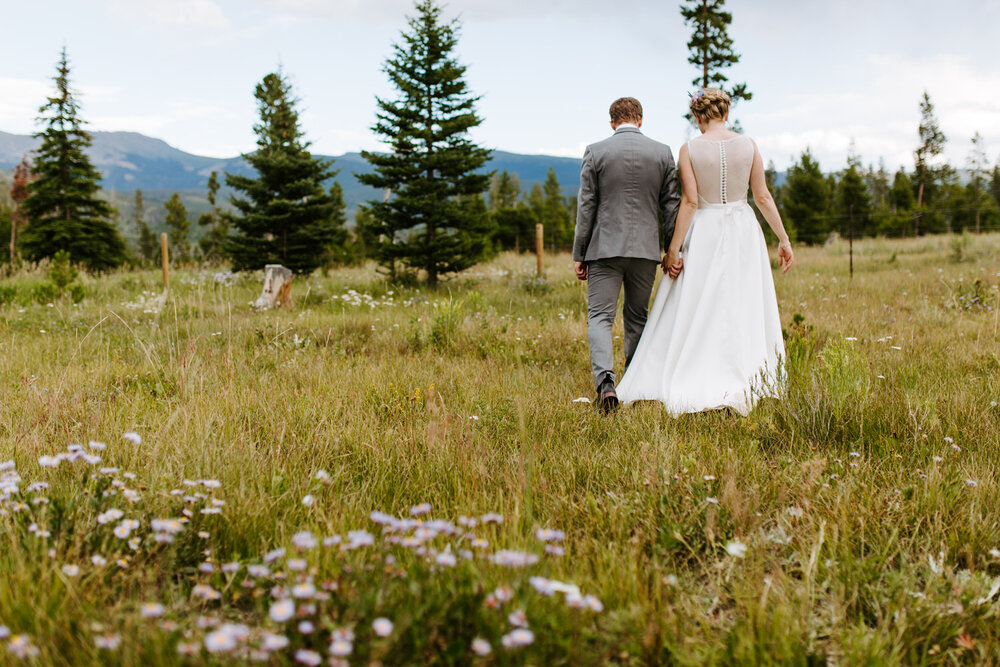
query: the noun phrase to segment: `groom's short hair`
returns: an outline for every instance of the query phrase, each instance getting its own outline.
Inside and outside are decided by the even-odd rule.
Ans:
[[[624,123],[631,123],[635,124],[643,118],[643,113],[641,104],[637,99],[630,97],[624,97],[616,100],[612,103],[609,110],[611,122],[616,125]]]

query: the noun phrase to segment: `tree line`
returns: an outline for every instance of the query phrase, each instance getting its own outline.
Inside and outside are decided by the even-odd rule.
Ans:
[[[378,99],[374,132],[389,150],[363,153],[372,170],[354,176],[384,194],[359,208],[352,231],[348,229],[343,194],[333,161],[314,157],[299,121],[298,102],[288,77],[281,70],[267,74],[254,89],[259,121],[254,127],[256,150],[243,155],[255,175],[211,173],[206,190],[209,210],[198,218],[199,240],[195,244],[186,206],[176,192],[164,205],[171,257],[177,261],[230,261],[236,270],[252,270],[274,262],[306,274],[320,267],[376,259],[393,278],[422,272],[433,287],[446,274],[458,272],[502,250],[534,250],[536,224],[544,225],[546,244],[556,250],[571,246],[576,216],[576,197],[566,197],[551,167],[545,182],[523,191],[517,174],[485,172],[491,152],[469,139],[469,131],[484,122],[475,109],[479,98],[466,87],[464,66],[454,56],[461,24],[444,20],[437,0],[417,0],[413,14],[383,68],[396,94]],[[980,134],[974,135],[964,173],[938,160],[945,144],[928,94],[924,93],[914,167],[889,174],[884,165],[864,167],[852,149],[846,169],[827,175],[807,148],[779,187],[773,162],[767,170],[768,183],[791,232],[802,243],[822,243],[830,234],[899,235],[1000,228],[1000,166],[989,167]],[[138,236],[135,248],[128,247],[113,220],[118,214],[100,194],[99,173],[85,154],[91,142],[70,84],[68,58],[64,47],[54,76],[55,92],[40,109],[40,149],[16,167],[11,184],[0,189],[0,233],[10,232],[10,261],[19,256],[34,262],[65,250],[74,262],[94,271],[158,260],[159,243],[150,229],[143,193],[136,190],[132,221]],[[745,82],[730,86],[723,71],[740,60],[727,33],[732,17],[722,0],[684,0],[680,14],[691,30],[689,62],[699,69],[694,85],[726,87],[735,102],[752,98]],[[221,206],[218,197],[223,181],[233,193],[227,206]]]

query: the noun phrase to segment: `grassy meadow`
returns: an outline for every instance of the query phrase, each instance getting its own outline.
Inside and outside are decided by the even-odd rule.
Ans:
[[[160,275],[154,271],[80,277],[83,299],[36,303],[43,268],[4,278],[0,319],[0,664],[283,664],[967,664],[1000,663],[1000,344],[1000,235],[859,241],[850,280],[846,242],[797,250],[797,266],[776,281],[788,355],[786,398],[761,404],[746,419],[719,412],[671,418],[656,404],[633,405],[606,419],[577,397],[593,397],[586,341],[585,293],[565,254],[546,258],[546,280],[533,279],[534,257],[508,254],[456,277],[436,292],[383,280],[371,265],[296,280],[293,310],[252,312],[262,276],[215,276],[214,270],[175,270],[168,299],[159,303]]]

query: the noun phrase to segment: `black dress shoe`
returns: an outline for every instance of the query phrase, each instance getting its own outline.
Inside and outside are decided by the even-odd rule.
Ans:
[[[619,404],[613,381],[608,377],[600,386],[598,390],[598,398],[597,407],[605,414],[609,414],[615,410]]]

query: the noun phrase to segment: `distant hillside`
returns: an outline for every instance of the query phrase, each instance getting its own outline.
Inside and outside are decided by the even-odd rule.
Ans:
[[[161,140],[130,132],[92,132],[93,144],[88,154],[103,174],[102,186],[118,201],[140,188],[151,203],[162,203],[173,192],[180,192],[197,210],[199,199],[203,199],[208,179],[212,171],[244,174],[253,173],[241,157],[221,159],[193,155],[173,147]],[[567,194],[574,194],[579,186],[579,159],[534,155],[525,155],[496,151],[486,170],[517,172],[525,192],[535,183],[544,181],[548,168],[554,167],[559,180]],[[335,160],[335,168],[341,169],[337,179],[344,189],[346,205],[352,212],[364,201],[380,197],[381,193],[359,183],[353,174],[368,171],[369,166],[359,153],[349,153],[339,156],[323,156]],[[0,170],[11,170],[23,157],[37,146],[37,141],[31,137],[0,132]]]

